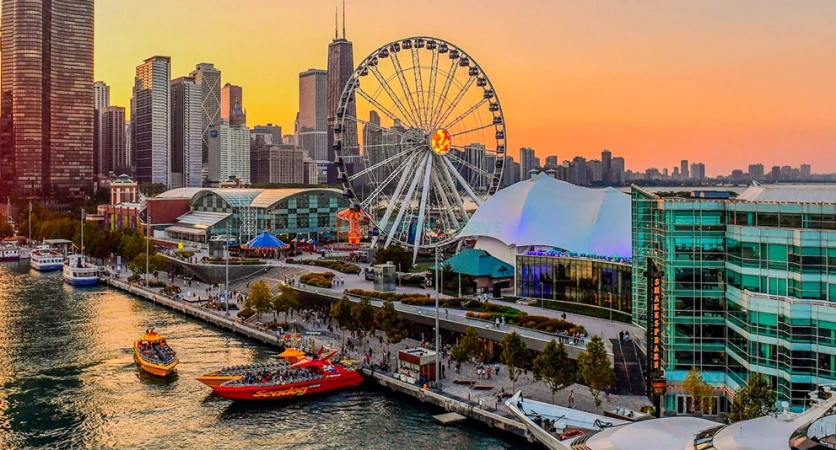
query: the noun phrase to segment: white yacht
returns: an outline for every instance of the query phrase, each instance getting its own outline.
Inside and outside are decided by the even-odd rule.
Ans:
[[[85,260],[84,256],[80,254],[73,254],[68,257],[63,266],[63,278],[66,283],[76,286],[91,286],[98,284],[99,274],[99,267]]]
[[[30,267],[34,269],[42,272],[57,271],[63,269],[64,257],[61,253],[52,249],[47,245],[40,245],[37,249],[31,252],[30,259]]]

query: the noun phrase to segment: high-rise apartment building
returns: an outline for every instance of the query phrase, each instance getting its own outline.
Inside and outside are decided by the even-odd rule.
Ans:
[[[246,125],[246,114],[243,108],[243,92],[242,87],[226,83],[221,90],[221,118],[227,120],[230,125]]]
[[[604,173],[603,166],[604,168],[604,162],[597,160],[592,160],[587,163],[588,180],[590,183],[594,183],[603,181]]]
[[[792,179],[792,167],[788,165],[785,165],[780,167],[780,179],[784,181],[788,181]]]
[[[244,125],[231,125],[221,118],[219,125],[213,125],[209,131],[210,140],[209,145],[208,180],[212,185],[228,180],[231,176],[237,178],[244,184],[250,184],[250,154],[251,146],[249,129]]]
[[[520,148],[520,180],[525,180],[529,178],[529,172],[536,168],[536,161],[535,150],[531,148]]]
[[[202,165],[202,138],[203,132],[202,123],[202,90],[193,77],[181,77],[171,81],[171,157],[170,161],[171,179],[170,188],[189,187],[202,187],[201,171]]]
[[[208,163],[209,126],[214,125],[218,125],[221,118],[221,72],[210,63],[201,63],[196,65],[196,69],[191,72],[189,76],[195,78],[195,83],[201,87],[202,117],[202,159],[203,163]]]
[[[778,181],[780,180],[781,172],[781,167],[779,166],[773,166],[770,173],[770,177],[772,181]]]
[[[556,168],[559,164],[557,156],[547,156],[545,160],[545,168],[550,169]]]
[[[141,65],[137,66],[131,106],[132,136],[132,156],[135,160],[137,182],[149,182],[170,185],[170,158],[171,132],[170,108],[171,58],[166,56],[155,56],[148,59]]]
[[[626,181],[625,172],[625,159],[622,157],[616,157],[612,158],[611,165],[611,182],[616,183],[622,183]]]
[[[690,179],[697,181],[701,181],[705,179],[705,167],[704,163],[692,163],[690,166]],[[687,172],[682,178],[689,178]]]
[[[110,105],[110,90],[109,86],[105,83],[101,81],[96,81],[94,84],[94,110],[102,110],[106,107]]]
[[[800,178],[802,181],[806,181],[810,179],[811,177],[811,166],[808,164],[801,164],[800,167]]]
[[[756,181],[763,181],[765,173],[763,164],[749,164],[749,179]]]
[[[486,146],[482,144],[469,144],[464,146],[464,151],[461,159],[470,166],[462,165],[460,172],[464,180],[465,180],[479,192],[486,191],[491,181],[483,172],[493,173],[493,171],[488,172],[484,170],[486,155]],[[483,171],[477,171],[475,168],[483,169]]]
[[[3,194],[30,197],[81,197],[92,189],[94,137],[94,0],[3,0],[0,27],[2,53],[0,63],[0,174]]]
[[[299,74],[299,111],[296,124],[297,146],[306,150],[311,158],[317,161],[328,161],[328,146],[327,95],[328,78],[326,70],[316,69],[310,69]]]
[[[131,121],[125,120],[125,156],[126,166],[130,169],[127,171],[123,171],[119,174],[127,174],[134,178],[135,176],[135,159],[132,155],[132,126]],[[114,163],[118,164],[118,160]]]
[[[305,183],[305,166],[304,161],[307,157],[305,150],[279,144],[268,144],[263,137],[259,137],[253,147],[250,163],[251,167],[251,183]]]
[[[580,156],[576,156],[573,160],[571,166],[570,178],[570,182],[577,185],[582,186],[588,185],[589,181],[587,171],[587,162],[584,158]]]
[[[687,180],[691,178],[693,176],[692,175],[689,170],[689,164],[688,160],[682,160],[680,164],[680,172],[683,180]]]
[[[334,39],[328,46],[327,73],[327,120],[329,129],[327,145],[327,159],[333,163],[336,154],[333,149],[335,116],[343,90],[354,71],[353,52],[353,43],[346,38],[345,25],[345,13],[343,9],[343,18],[342,37],[339,37],[336,28]],[[347,155],[359,155],[357,124],[351,121],[345,121],[345,125],[340,134],[343,149]],[[350,97],[345,113],[349,117],[357,117],[356,106],[354,99]],[[335,166],[328,165],[328,183],[337,183],[337,171]]]
[[[110,171],[118,175],[130,170],[130,162],[127,157],[126,146],[126,142],[125,108],[116,106],[107,106],[100,111],[101,121],[101,173],[107,175]]]

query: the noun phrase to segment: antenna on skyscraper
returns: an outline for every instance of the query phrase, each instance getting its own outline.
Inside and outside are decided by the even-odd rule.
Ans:
[[[345,0],[343,0],[343,39],[346,39],[346,35],[345,18]]]
[[[335,7],[335,39],[336,41],[339,37],[338,32],[339,27],[338,22],[339,7]]]

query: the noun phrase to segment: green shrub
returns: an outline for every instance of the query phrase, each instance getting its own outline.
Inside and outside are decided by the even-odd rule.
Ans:
[[[313,273],[305,274],[300,277],[300,282],[306,285],[323,288],[328,288],[332,287],[331,279],[335,276],[333,275],[335,274],[328,272],[320,274],[321,273]]]
[[[631,318],[630,314],[624,312],[582,304],[557,300],[544,299],[543,301],[537,298],[531,298],[536,301],[535,306],[542,306],[548,309],[569,313],[573,313],[585,316],[607,319],[627,323],[631,323]],[[505,302],[515,303],[520,297],[507,296],[500,299]]]
[[[252,316],[256,313],[253,309],[247,308],[245,308],[240,311],[239,311],[237,315],[239,318],[246,319]]]
[[[474,312],[495,314],[497,316],[514,316],[525,315],[525,313],[517,309],[508,306],[491,303],[486,303],[480,302],[474,299],[462,297],[463,298],[443,298],[439,300],[440,307],[454,309],[461,309]],[[413,296],[404,298],[400,301],[404,304],[419,306],[435,306],[435,299],[422,296]]]
[[[375,291],[370,291],[359,289],[351,289],[346,291],[349,294],[361,297],[368,297],[380,300],[401,301],[408,298],[415,299],[428,299],[427,295],[419,294],[414,294]],[[434,306],[434,299],[433,304]]]
[[[168,285],[164,282],[160,281],[150,281],[148,284],[149,287],[154,288],[166,287]]]
[[[175,251],[176,256],[177,255],[184,258],[188,258],[193,257],[195,253],[192,251],[182,250],[179,250]]]
[[[138,281],[141,277],[139,274],[133,274],[129,276],[128,275],[127,280],[129,282],[134,282]]]
[[[321,267],[347,274],[358,274],[361,272],[361,268],[357,265],[337,260],[324,260],[320,259],[314,260],[297,260],[287,259],[287,263],[292,263],[315,266]]]

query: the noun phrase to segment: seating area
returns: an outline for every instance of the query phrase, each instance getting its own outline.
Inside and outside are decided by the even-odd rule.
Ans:
[[[317,380],[323,378],[322,374],[303,369],[291,369],[284,368],[276,370],[270,370],[250,371],[244,375],[241,379],[229,381],[224,386],[236,387],[255,386],[266,386],[283,385]]]
[[[241,365],[225,367],[218,371],[218,375],[229,376],[246,375],[250,373],[267,371],[274,372],[289,367],[289,363],[285,361],[261,363],[246,365]]]
[[[172,363],[177,359],[176,354],[168,345],[165,344],[142,342],[139,348],[139,352],[142,359],[152,364],[164,366],[170,365]]]

